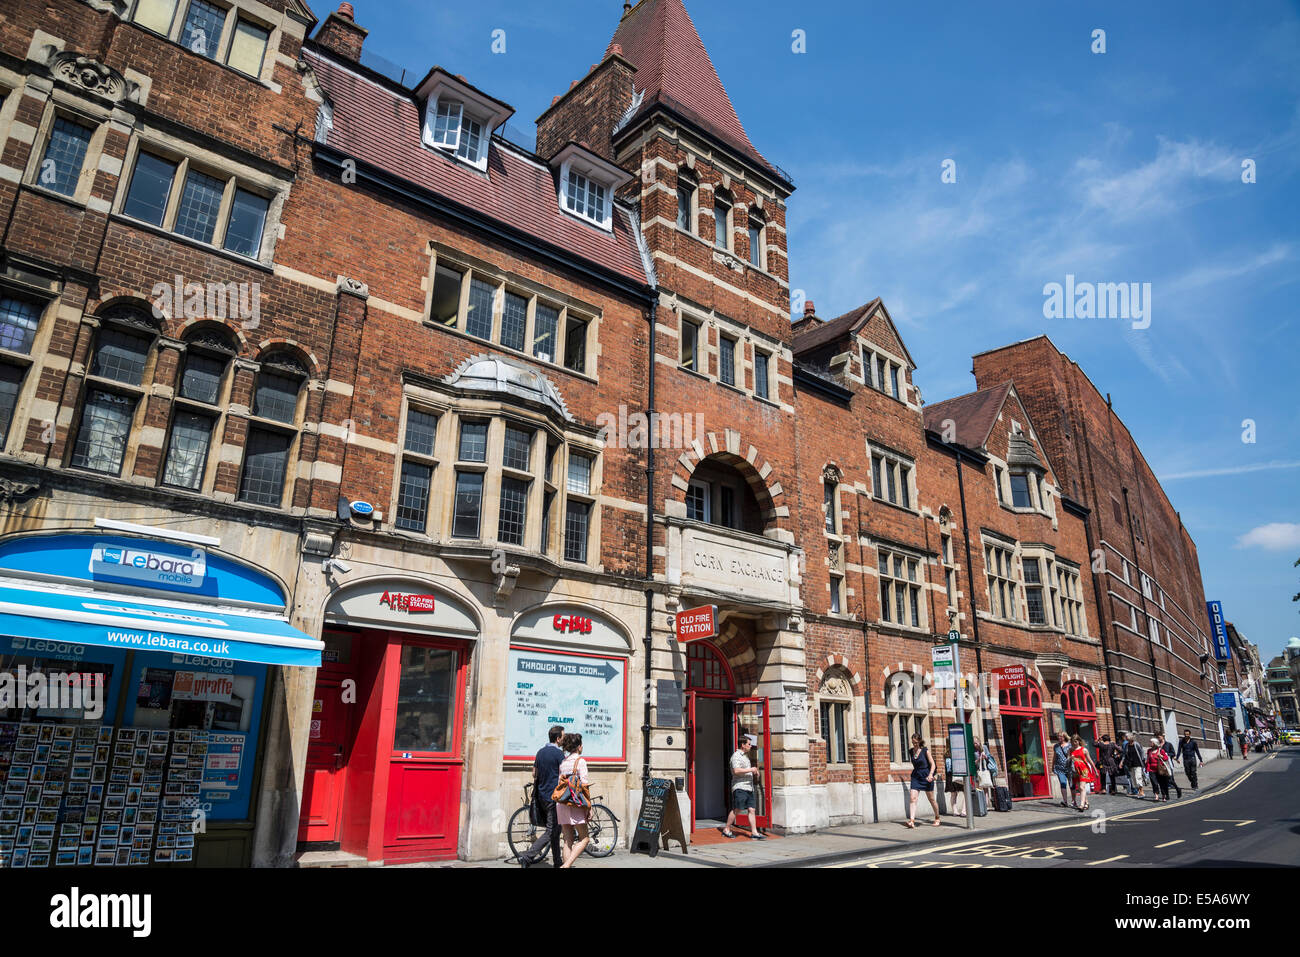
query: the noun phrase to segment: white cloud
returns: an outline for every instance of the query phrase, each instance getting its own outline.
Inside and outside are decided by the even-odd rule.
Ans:
[[[1300,462],[1271,462],[1265,463],[1200,470],[1161,475],[1159,481],[1164,482],[1178,480],[1244,474],[1272,470],[1300,468]]]
[[[1129,219],[1172,211],[1202,197],[1188,187],[1199,181],[1214,181],[1225,185],[1237,181],[1240,173],[1240,156],[1223,148],[1194,141],[1180,142],[1159,137],[1156,155],[1150,162],[1110,177],[1091,175],[1082,182],[1083,192],[1089,205],[1101,209],[1117,219]],[[1076,163],[1077,172],[1087,175],[1096,171],[1095,165]]]
[[[1300,548],[1300,523],[1269,523],[1255,528],[1241,536],[1236,543],[1237,548],[1257,547],[1272,550],[1280,550]]]

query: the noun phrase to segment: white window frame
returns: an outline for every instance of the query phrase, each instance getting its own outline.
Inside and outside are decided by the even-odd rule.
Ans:
[[[474,108],[473,104],[460,99],[456,99],[449,93],[431,97],[426,107],[422,137],[425,144],[451,156],[457,160],[482,171],[486,172],[492,130],[490,129],[491,117]],[[457,110],[456,130],[454,137],[450,135],[450,126],[445,127],[443,140],[437,138],[438,120],[444,104],[449,107],[454,105]],[[479,127],[477,149],[471,154],[466,147],[467,124],[474,123]]]

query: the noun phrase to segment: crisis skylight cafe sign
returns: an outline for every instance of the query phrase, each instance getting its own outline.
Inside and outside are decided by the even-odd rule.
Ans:
[[[1221,602],[1217,601],[1206,601],[1207,613],[1211,627],[1215,658],[1219,661],[1228,661],[1231,657]]]

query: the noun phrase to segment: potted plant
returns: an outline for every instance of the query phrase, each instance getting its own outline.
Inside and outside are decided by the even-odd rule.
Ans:
[[[1008,762],[1007,771],[1019,780],[1024,797],[1032,797],[1034,793],[1031,777],[1044,773],[1044,763],[1042,758],[1030,755],[1021,755]]]

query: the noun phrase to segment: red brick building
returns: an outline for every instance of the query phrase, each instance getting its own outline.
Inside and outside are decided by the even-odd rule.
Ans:
[[[1142,734],[1190,727],[1204,748],[1217,749],[1217,720],[1212,697],[1216,677],[1196,546],[1125,425],[1086,373],[1043,336],[1029,341],[980,354],[974,357],[974,375],[982,389],[1013,378],[1025,407],[1039,425],[1046,452],[1057,469],[1063,492],[1087,507],[1089,540],[1098,605],[1099,634],[1105,646],[1117,727]]]

